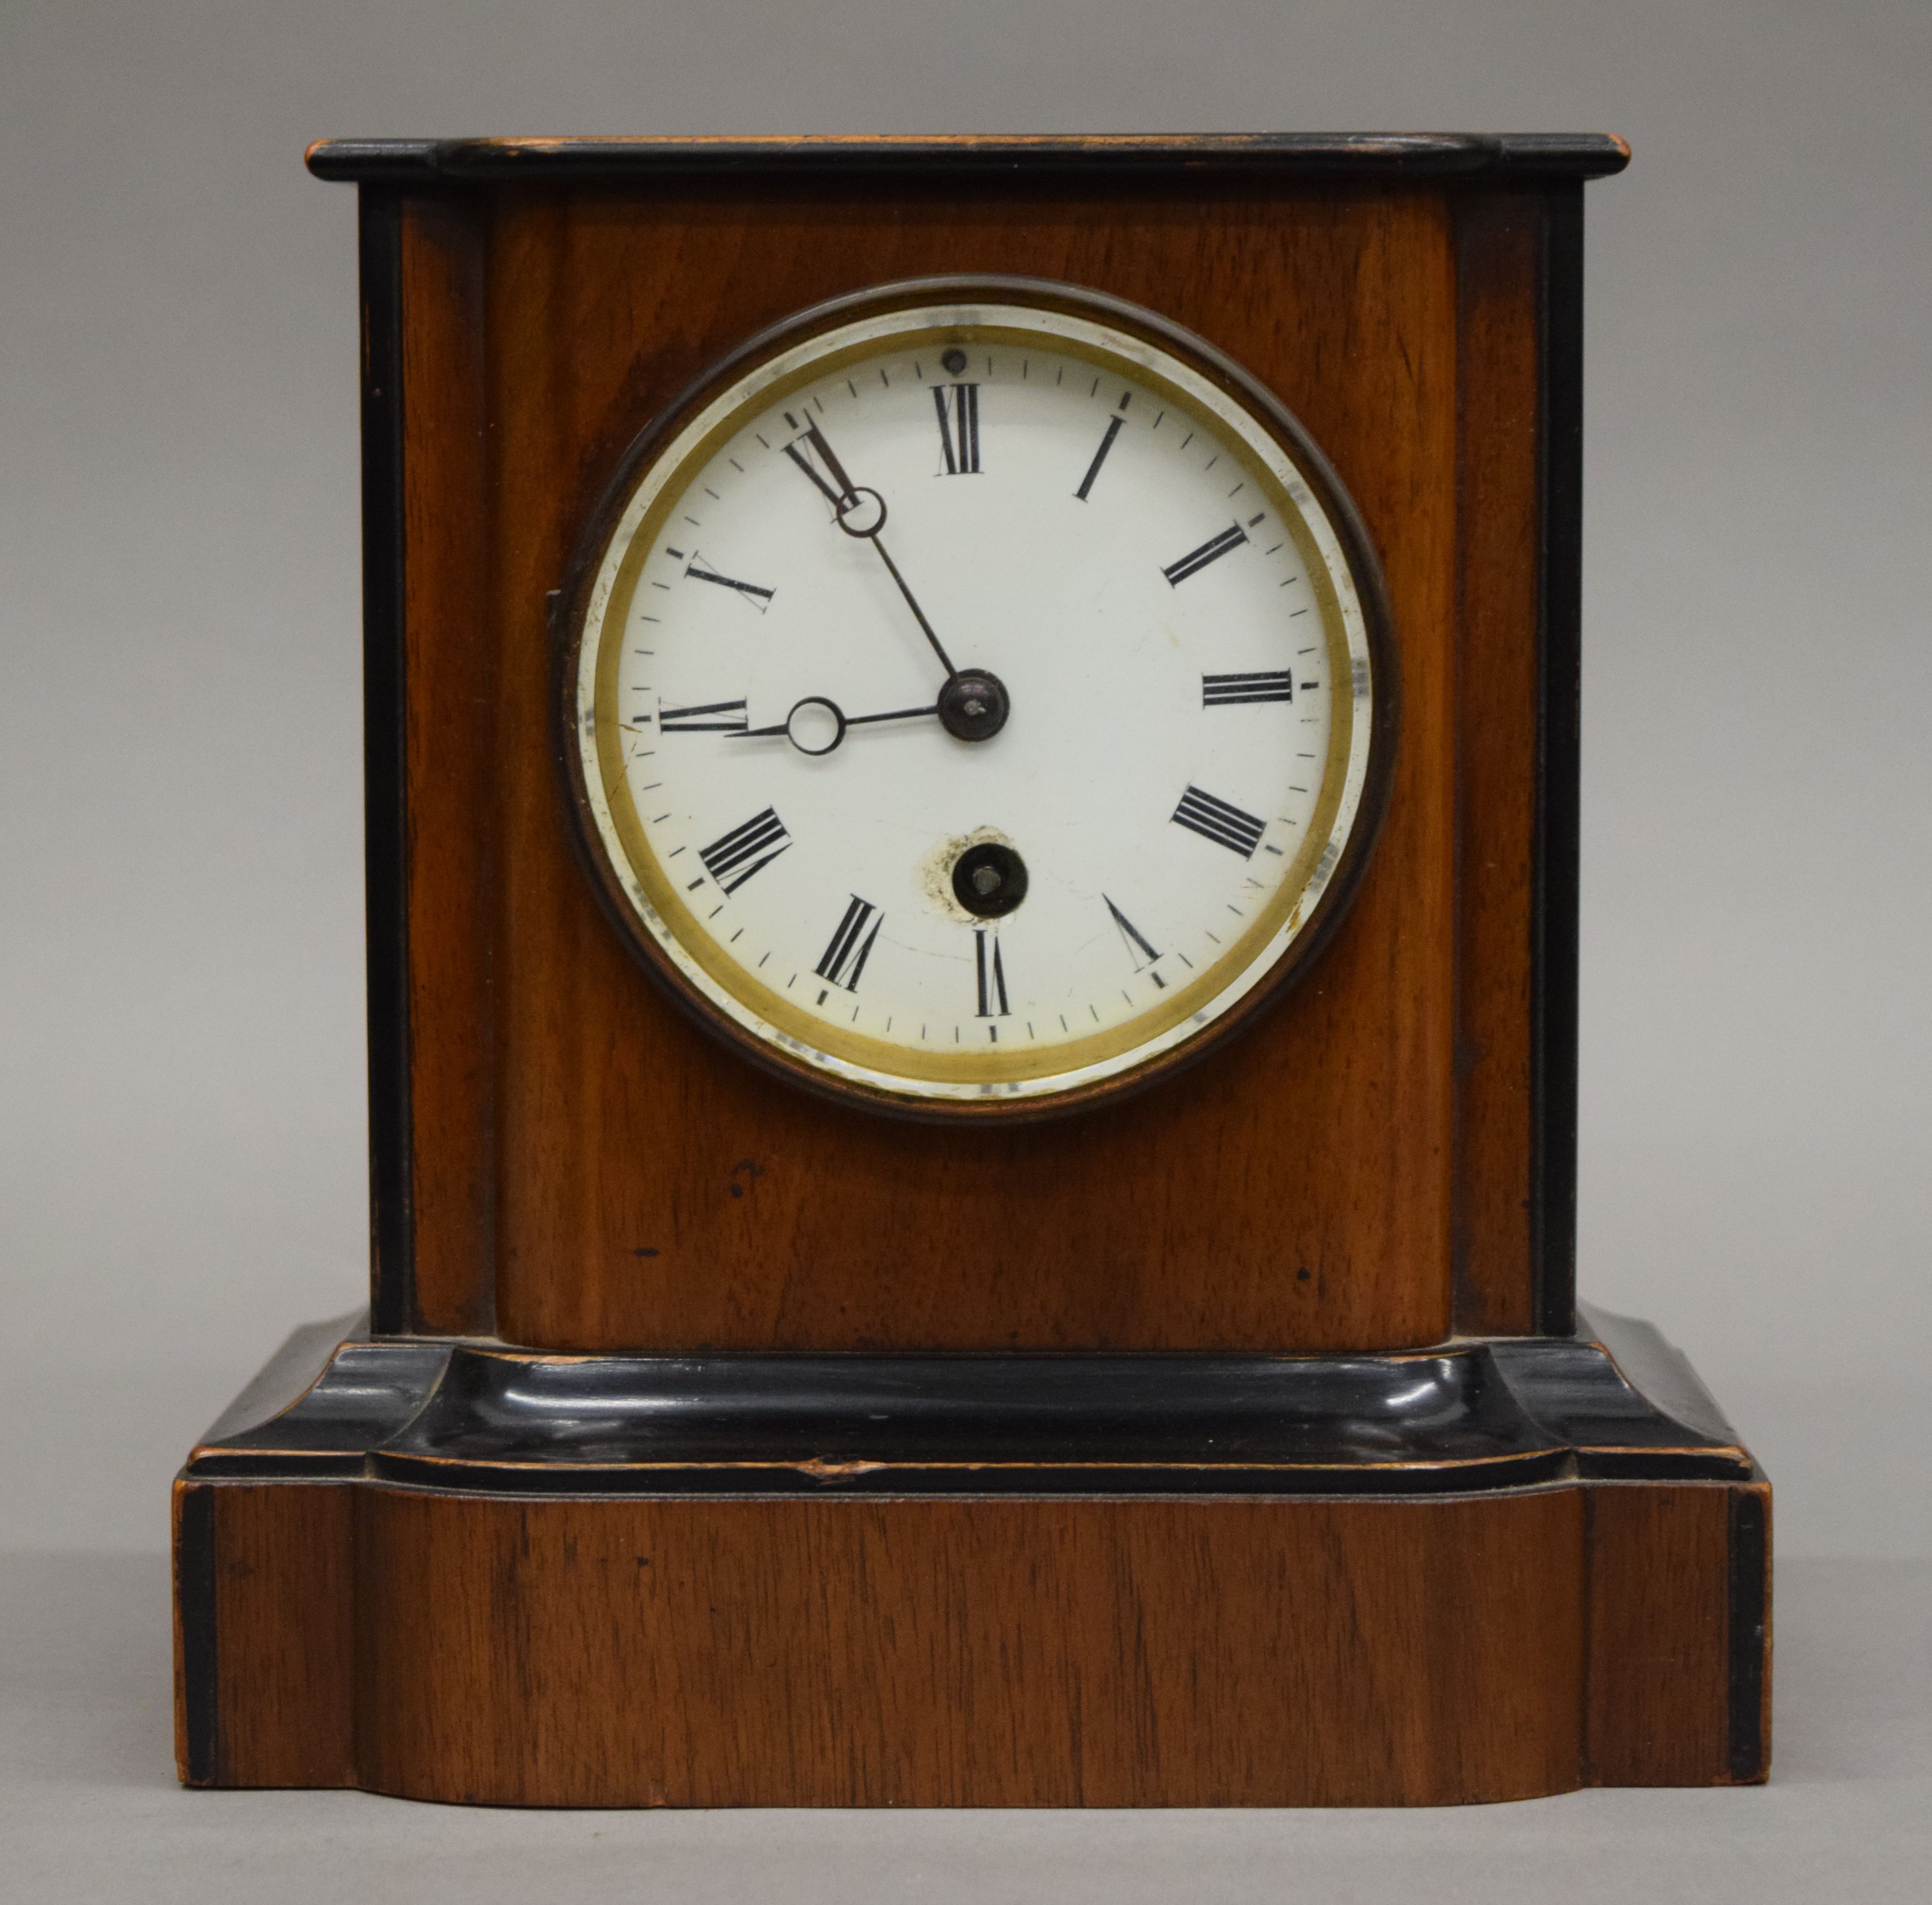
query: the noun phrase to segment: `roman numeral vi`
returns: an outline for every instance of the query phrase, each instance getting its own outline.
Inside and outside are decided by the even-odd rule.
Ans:
[[[999,938],[984,928],[975,928],[978,1000],[977,1016],[982,1018],[1010,1016]]]

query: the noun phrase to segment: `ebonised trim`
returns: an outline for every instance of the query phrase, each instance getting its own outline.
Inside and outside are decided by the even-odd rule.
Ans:
[[[1531,1242],[1534,1328],[1541,1334],[1564,1336],[1575,1330],[1580,784],[1581,539],[1582,524],[1583,197],[1581,184],[1553,186],[1546,196],[1540,291],[1539,667],[1532,914]]]
[[[1732,1492],[1729,1507],[1729,1642],[1728,1769],[1732,1780],[1743,1784],[1763,1779],[1768,1768],[1764,1730],[1768,1576],[1768,1507],[1767,1496],[1760,1490],[1740,1489]]]
[[[182,1490],[177,1509],[173,1562],[175,1598],[181,1650],[180,1664],[184,1783],[193,1785],[212,1784],[220,1776],[218,1691],[215,1596],[215,1489],[190,1485]]]
[[[401,212],[397,194],[379,184],[364,184],[359,191],[358,225],[362,347],[362,461],[366,908],[372,1328],[379,1334],[401,1334],[415,1326],[410,1045],[406,772]]]
[[[1273,134],[1173,136],[560,139],[345,139],[317,142],[306,155],[310,171],[328,180],[470,182],[517,178],[602,180],[837,172],[843,175],[1141,176],[1159,172],[1322,179],[1534,178],[1580,180],[1621,171],[1630,157],[1622,140],[1598,134]]]
[[[344,1341],[298,1398],[260,1419],[236,1411],[195,1450],[187,1472],[202,1479],[368,1478],[441,1491],[530,1494],[1368,1494],[1394,1496],[1487,1491],[1574,1479],[1746,1480],[1750,1456],[1690,1394],[1663,1406],[1602,1344],[1574,1340],[1464,1340],[1425,1353],[1318,1356],[1066,1354],[545,1355],[480,1342],[358,1337]]]

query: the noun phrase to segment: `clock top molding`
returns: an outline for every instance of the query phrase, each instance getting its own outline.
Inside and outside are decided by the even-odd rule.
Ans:
[[[358,185],[363,340],[364,556],[374,1327],[380,1333],[489,1336],[548,1350],[1391,1349],[1468,1334],[1567,1330],[1574,1314],[1575,950],[1583,184],[1627,163],[1616,139],[1540,134],[1088,138],[328,140],[310,149],[313,171]],[[1184,1072],[1049,1124],[958,1130],[824,1102],[718,1043],[647,970],[611,921],[574,808],[559,704],[573,562],[634,446],[752,340],[815,308],[907,281],[961,278],[1052,283],[1147,310],[1228,361],[1297,420],[1352,503],[1385,586],[1402,707],[1381,826],[1348,911],[1281,1003]]]
[[[1175,135],[920,135],[325,140],[310,146],[307,162],[316,176],[334,181],[410,183],[596,178],[622,179],[718,170],[737,172],[820,166],[842,173],[1025,170],[1091,174],[1157,174],[1183,164],[1190,176],[1239,174],[1301,180],[1338,176],[1377,180],[1502,180],[1531,176],[1583,180],[1614,174],[1629,163],[1629,147],[1621,138],[1603,134],[1357,133]]]

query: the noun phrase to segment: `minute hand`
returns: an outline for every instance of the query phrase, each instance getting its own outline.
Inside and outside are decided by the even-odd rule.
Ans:
[[[882,541],[881,532],[888,513],[884,500],[877,492],[855,487],[815,421],[808,421],[802,434],[838,487],[827,484],[794,443],[786,446],[787,453],[833,504],[839,527],[848,535],[872,542],[950,679],[958,673],[932,626]]]

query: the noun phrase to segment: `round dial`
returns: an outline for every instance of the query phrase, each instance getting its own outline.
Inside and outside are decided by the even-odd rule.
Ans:
[[[1366,850],[1385,761],[1391,682],[1373,563],[1345,497],[1292,418],[1208,346],[1136,308],[1064,288],[950,280],[827,306],[748,346],[632,449],[580,556],[564,683],[571,773],[611,911],[648,962],[712,1027],[806,1081],[918,1111],[978,1113],[1070,1106],[1147,1076],[1238,1023],[1304,960]]]

